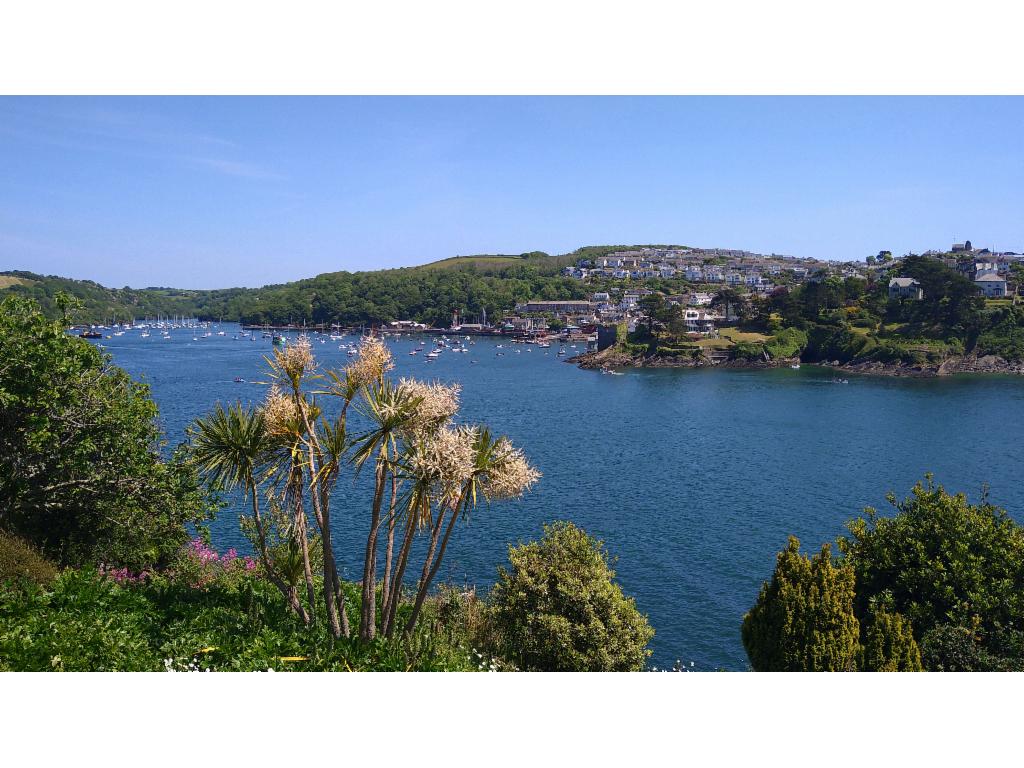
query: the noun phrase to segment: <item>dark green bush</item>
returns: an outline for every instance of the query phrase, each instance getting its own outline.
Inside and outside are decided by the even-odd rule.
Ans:
[[[570,523],[563,522],[547,526],[542,540],[509,548],[511,570],[499,569],[499,579],[489,598],[493,626],[500,638],[501,655],[524,670],[563,671],[633,671],[642,669],[650,652],[646,647],[654,633],[645,616],[638,611],[632,598],[627,598],[615,580],[609,557],[601,543]]]
[[[137,569],[165,563],[188,538],[185,525],[202,521],[213,508],[191,468],[182,459],[164,460],[156,407],[146,386],[135,381],[87,341],[67,335],[61,323],[47,320],[34,302],[11,296],[0,304],[0,445],[0,527],[22,537],[60,565],[117,564]]]

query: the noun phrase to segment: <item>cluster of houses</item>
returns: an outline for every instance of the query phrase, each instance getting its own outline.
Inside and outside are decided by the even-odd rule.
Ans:
[[[596,278],[637,281],[655,278],[669,279],[680,278],[692,283],[744,287],[755,293],[769,294],[780,282],[799,283],[835,274],[844,277],[865,276],[866,272],[864,265],[852,262],[841,263],[779,255],[766,255],[743,251],[723,249],[661,249],[648,248],[611,253],[595,259],[584,259],[564,269],[563,274],[581,280]]]
[[[1024,256],[1011,252],[994,252],[987,248],[975,250],[969,240],[962,243],[955,243],[949,252],[926,251],[923,255],[940,261],[948,267],[957,271],[972,282],[986,298],[1004,298],[1010,295],[1008,283],[1012,265],[1016,263],[1024,263]],[[911,278],[892,278],[889,282],[889,299],[923,299],[923,292],[919,282]],[[892,262],[883,268],[887,271],[893,267]]]
[[[648,248],[616,252],[591,260],[581,260],[564,272],[577,279],[604,278],[630,280],[621,292],[596,291],[586,300],[525,301],[515,306],[514,315],[505,317],[500,326],[460,324],[466,330],[523,334],[545,334],[554,318],[570,333],[590,334],[600,327],[625,322],[632,330],[643,317],[641,300],[655,291],[642,286],[645,278],[683,278],[694,287],[687,292],[666,296],[666,301],[682,307],[682,317],[688,333],[715,337],[718,325],[738,319],[734,316],[726,317],[711,308],[714,293],[724,287],[745,288],[752,294],[767,294],[781,284],[819,282],[829,278],[888,280],[888,292],[891,299],[920,300],[924,295],[921,285],[911,277],[890,277],[902,261],[886,252],[862,262],[834,262],[722,249]],[[1024,262],[1024,255],[975,250],[968,240],[944,252],[929,251],[923,254],[942,261],[971,279],[985,297],[998,298],[1009,295],[1007,280],[1013,263]],[[452,327],[459,325],[455,317]]]
[[[637,322],[643,318],[641,299],[655,292],[645,287],[625,290],[618,300],[613,299],[610,293],[603,291],[596,292],[587,300],[530,301],[516,304],[514,317],[506,318],[505,322],[508,330],[518,333],[536,333],[546,330],[550,319],[555,318],[563,325],[570,329],[585,329],[625,322],[631,331],[635,329]],[[682,307],[681,315],[688,333],[704,335],[715,335],[717,326],[725,317],[711,309],[713,294],[705,291],[693,291],[665,297],[668,303]]]

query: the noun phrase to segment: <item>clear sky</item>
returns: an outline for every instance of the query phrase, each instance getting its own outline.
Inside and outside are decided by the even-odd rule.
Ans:
[[[324,272],[413,265],[460,254],[544,251],[560,254],[590,244],[675,243],[837,259],[859,259],[883,249],[899,253],[946,247],[956,239],[1003,250],[1024,251],[1024,98],[424,98],[288,98],[0,98],[0,267],[95,280],[109,286],[225,287],[283,282]]]

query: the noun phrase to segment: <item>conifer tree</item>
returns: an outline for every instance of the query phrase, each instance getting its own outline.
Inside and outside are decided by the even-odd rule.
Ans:
[[[848,565],[833,563],[829,544],[825,544],[819,554],[809,558],[800,554],[798,538],[790,537],[788,547],[780,552],[772,579],[764,584],[756,604],[743,618],[742,638],[753,668],[758,671],[851,671],[855,669],[859,646],[859,624],[853,613],[854,573]]]
[[[871,622],[866,630],[861,663],[861,670],[866,671],[894,672],[913,671],[922,671],[921,652],[913,636],[911,622],[900,614],[883,608],[872,611]]]

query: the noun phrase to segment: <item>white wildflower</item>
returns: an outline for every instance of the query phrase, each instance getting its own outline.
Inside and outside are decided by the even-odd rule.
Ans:
[[[293,381],[299,381],[305,373],[313,371],[316,367],[316,363],[312,351],[311,341],[305,336],[300,336],[295,342],[284,347],[279,347],[274,349],[275,364]]]
[[[283,393],[278,387],[274,386],[269,391],[261,409],[268,432],[272,435],[280,437],[292,434],[296,431],[298,421],[300,417],[293,398]]]
[[[420,437],[414,445],[410,463],[415,474],[432,485],[437,498],[442,503],[454,504],[466,482],[473,473],[475,452],[474,447],[477,437],[477,428],[460,426],[453,428],[442,428]]]
[[[372,336],[364,338],[359,347],[359,353],[355,361],[345,368],[345,374],[349,384],[353,386],[353,391],[365,386],[369,386],[381,379],[385,373],[394,368],[393,358],[390,351],[384,343],[378,338]]]
[[[419,435],[439,428],[449,421],[458,411],[460,388],[458,384],[445,385],[439,382],[424,382],[413,379],[404,378],[399,381],[399,390],[407,397],[417,402],[413,412],[406,424],[406,431],[411,435]]]
[[[488,500],[501,500],[519,498],[539,480],[541,473],[530,465],[522,451],[512,446],[508,440],[502,439],[500,444],[496,449],[492,467],[487,473],[482,482],[482,491]]]

